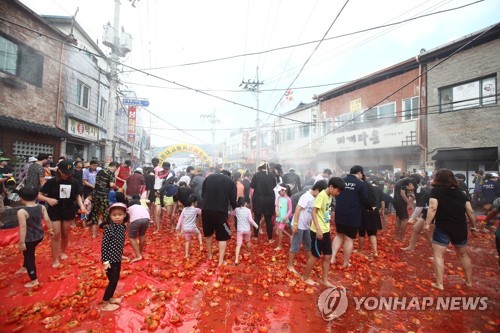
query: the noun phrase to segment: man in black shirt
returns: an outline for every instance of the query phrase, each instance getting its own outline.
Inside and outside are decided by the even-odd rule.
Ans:
[[[207,248],[208,255],[208,259],[212,260],[212,245],[214,231],[219,245],[219,259],[218,266],[224,265],[224,258],[227,242],[231,237],[230,229],[228,223],[228,208],[229,204],[234,210],[236,207],[236,197],[237,193],[236,184],[232,181],[230,171],[223,170],[220,174],[212,174],[205,179],[202,186],[202,196],[203,200],[202,221],[203,231]]]

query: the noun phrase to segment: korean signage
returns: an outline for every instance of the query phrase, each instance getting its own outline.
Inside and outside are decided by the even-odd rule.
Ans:
[[[136,124],[137,107],[135,106],[128,106],[128,113],[127,134],[127,142],[135,142]]]
[[[148,107],[149,105],[149,101],[147,100],[142,99],[138,99],[124,98],[122,101],[124,105],[140,106],[144,107]]]
[[[417,128],[417,121],[410,121],[391,125],[345,132],[331,134],[327,136],[325,141],[319,149],[320,153],[331,152],[358,150],[384,148],[395,147],[399,147],[403,145],[402,142],[407,142],[412,135],[414,138]]]
[[[80,121],[72,118],[69,118],[68,122],[68,126],[67,130],[69,134],[89,140],[94,141],[98,141],[99,129],[96,127]]]
[[[356,112],[361,111],[362,107],[361,98],[358,98],[358,99],[350,101],[350,112]]]
[[[247,130],[243,130],[242,133],[242,149],[245,150],[249,149],[249,131]]]

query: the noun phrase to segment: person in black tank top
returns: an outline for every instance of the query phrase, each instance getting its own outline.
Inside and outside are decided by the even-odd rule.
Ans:
[[[23,267],[16,272],[16,274],[24,273],[28,273],[31,281],[24,286],[28,288],[34,287],[39,285],[36,269],[35,260],[35,251],[36,247],[43,239],[44,235],[44,231],[42,223],[42,218],[44,219],[48,228],[49,235],[54,236],[52,223],[44,206],[37,204],[35,201],[38,195],[38,189],[34,187],[24,187],[19,190],[19,195],[25,206],[17,211],[17,216],[19,224],[19,241],[18,248],[23,254],[24,258]]]

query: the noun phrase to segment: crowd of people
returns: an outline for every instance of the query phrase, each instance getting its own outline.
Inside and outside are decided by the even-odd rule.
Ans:
[[[361,165],[353,165],[348,172],[336,175],[329,169],[302,177],[293,168],[284,173],[281,164],[261,162],[254,174],[247,170],[215,170],[205,171],[190,166],[177,173],[168,162],[153,158],[150,165],[132,168],[129,160],[121,164],[113,162],[101,168],[96,161],[68,161],[63,158],[47,171],[51,156],[42,153],[27,168],[17,189],[24,207],[17,212],[20,229],[19,249],[24,253],[24,263],[17,273],[27,273],[31,281],[25,287],[38,286],[35,262],[35,248],[44,236],[43,220],[51,237],[52,265],[56,269],[68,256],[69,231],[76,219],[91,230],[95,239],[103,228],[101,258],[110,283],[104,293],[102,311],[113,311],[119,308],[120,299],[113,297],[119,277],[127,232],[134,255],[130,263],[145,260],[143,253],[148,229],[153,228],[156,234],[163,228],[176,229],[185,238],[185,257],[189,259],[192,239],[197,241],[202,252],[204,238],[207,258],[212,260],[214,237],[217,242],[219,266],[225,265],[227,243],[236,238],[234,264],[239,265],[243,241],[250,252],[253,238],[265,237],[269,246],[277,241],[276,251],[288,251],[288,270],[302,277],[307,285],[317,285],[311,274],[317,261],[321,261],[322,275],[320,283],[330,288],[329,272],[332,265],[336,265],[338,250],[343,249],[342,267],[349,267],[357,238],[357,252],[364,252],[366,234],[372,249],[372,258],[378,257],[377,232],[387,228],[387,214],[394,212],[396,217],[394,240],[405,246],[407,224],[413,225],[409,244],[401,250],[414,251],[422,232],[432,247],[436,280],[431,286],[443,290],[444,253],[451,242],[464,269],[466,286],[472,284],[471,265],[466,248],[469,230],[476,231],[477,223],[473,207],[482,207],[491,231],[496,233],[497,249],[500,255],[500,236],[496,214],[499,209],[500,186],[497,173],[483,175],[478,171],[473,196],[469,194],[460,175],[446,169],[435,170],[430,176],[427,172],[406,173],[366,172]],[[302,246],[305,252],[306,268],[299,274],[294,261]],[[234,219],[235,238],[229,225],[230,216]],[[288,249],[283,241],[285,237],[290,239]]]

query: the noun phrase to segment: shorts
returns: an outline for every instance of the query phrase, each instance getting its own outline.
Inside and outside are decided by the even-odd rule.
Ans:
[[[150,219],[144,218],[143,219],[139,219],[131,222],[130,224],[129,231],[129,237],[132,238],[142,237],[145,236],[146,232],[149,227],[150,223]]]
[[[221,241],[228,241],[231,237],[231,233],[229,227],[227,223],[228,217],[227,212],[221,212],[206,210],[202,210],[202,224],[204,237],[208,237],[212,236],[215,231],[216,240]]]
[[[289,223],[278,222],[278,227],[280,230],[284,230],[286,227],[287,225],[288,227]]]
[[[160,200],[161,200],[161,197],[156,197],[155,200],[155,205],[169,206],[172,206],[174,202],[172,197],[163,196],[163,205],[162,204]]]
[[[321,254],[328,255],[332,255],[332,249],[330,233],[329,232],[325,233],[323,233],[323,238],[320,240],[317,239],[317,235],[314,231],[310,231],[311,245],[311,253],[314,257],[319,258],[320,258]]]
[[[336,223],[336,230],[337,234],[343,234],[352,239],[356,239],[356,236],[358,233],[359,228],[358,227],[354,227],[348,226],[342,224]]]
[[[244,239],[246,241],[244,242],[249,242],[251,237],[251,231],[246,231],[244,232],[237,232],[237,243],[236,241],[237,246],[241,246],[243,242]]]
[[[450,236],[448,233],[436,226],[434,230],[432,241],[434,243],[443,246],[447,247],[450,243],[450,242],[456,247],[463,247],[467,245],[467,231],[465,228],[465,235],[459,235],[459,233],[455,233],[454,235]]]
[[[298,229],[297,233],[293,234],[291,243],[290,248],[290,252],[293,253],[297,253],[299,252],[301,243],[304,244],[304,249],[307,251],[311,251],[311,233],[310,229],[306,230],[304,230]]]
[[[376,236],[377,234],[377,230],[375,229],[361,229],[360,227],[359,232],[359,237],[365,237],[367,233],[368,236]]]
[[[200,232],[199,230],[195,228],[196,229],[189,229],[183,230],[183,234],[186,241],[190,241],[191,238],[197,238],[199,234],[200,236]]]
[[[49,207],[48,212],[49,217],[52,222],[57,221],[73,221],[77,212],[77,210],[76,209],[64,210],[59,209],[55,208],[56,209],[49,209],[52,207]]]
[[[409,217],[407,206],[405,202],[403,201],[393,201],[393,206],[395,210],[396,213],[396,217],[400,219],[408,219]]]

